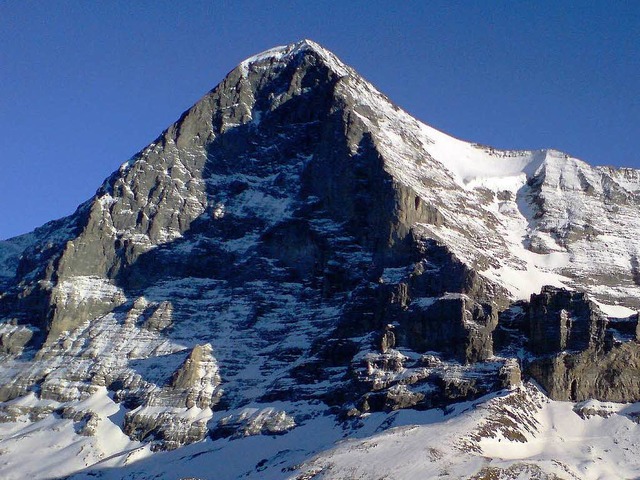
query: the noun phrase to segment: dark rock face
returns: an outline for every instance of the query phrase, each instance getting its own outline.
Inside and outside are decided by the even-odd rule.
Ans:
[[[534,378],[547,392],[552,399],[578,401],[594,399],[623,402],[640,400],[639,368],[638,357],[640,349],[635,336],[637,318],[624,320],[610,321],[595,303],[583,293],[547,286],[540,293],[532,295],[530,301],[517,307],[517,313],[511,318],[505,318],[502,332],[498,329],[498,336],[503,336],[506,327],[510,332],[507,341],[499,340],[499,352],[519,347],[530,352],[523,362],[526,374]]]
[[[613,347],[611,351],[601,352],[591,349],[578,353],[562,353],[554,356],[542,358],[531,363],[527,369],[530,373],[547,391],[551,398],[560,400],[581,401],[595,398],[601,400],[620,402],[640,402],[640,346],[634,342],[627,342]]]
[[[413,302],[401,324],[401,338],[406,341],[407,346],[419,352],[432,351],[441,351],[452,356],[463,363],[473,363],[488,359],[493,355],[492,340],[492,331],[497,325],[497,310],[493,306],[480,304],[463,294],[450,294],[434,300],[420,301]]]
[[[580,351],[589,348],[602,348],[604,344],[604,338],[607,325],[607,318],[593,302],[587,299],[584,293],[569,291],[552,287],[545,286],[539,295],[532,295],[529,307],[530,350],[536,354],[545,354],[558,353],[565,350],[574,351]]]

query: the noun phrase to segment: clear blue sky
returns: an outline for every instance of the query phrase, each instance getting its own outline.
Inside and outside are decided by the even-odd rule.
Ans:
[[[556,148],[594,164],[640,167],[640,1],[625,1],[391,1],[145,1],[50,1],[7,0],[0,2],[0,239],[23,233],[47,221],[68,214],[93,194],[107,175],[152,140],[244,58],[268,48],[306,38],[316,40],[350,64],[398,104],[426,123],[460,138],[505,148]]]

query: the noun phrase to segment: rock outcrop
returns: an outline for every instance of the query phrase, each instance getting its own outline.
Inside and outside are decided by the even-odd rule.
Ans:
[[[596,304],[588,299],[584,293],[545,286],[540,294],[531,296],[529,307],[529,314],[530,348],[533,353],[539,355],[558,353],[564,351],[580,351],[588,349],[600,350],[604,348],[605,333],[608,320]]]
[[[592,399],[622,402],[638,401],[640,397],[638,358],[640,345],[636,340],[637,316],[609,319],[596,304],[583,293],[546,285],[539,294],[533,294],[529,302],[521,302],[511,314],[503,317],[501,328],[496,331],[498,339],[498,352],[505,355],[514,355],[514,349],[520,349],[524,373],[534,378],[546,391],[551,398],[559,400],[581,401]]]

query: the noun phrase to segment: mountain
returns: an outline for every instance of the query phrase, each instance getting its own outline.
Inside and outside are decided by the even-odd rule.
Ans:
[[[506,151],[455,139],[410,117],[333,54],[308,39],[246,59],[154,141],[120,167],[74,214],[0,244],[0,471],[3,478],[76,476],[72,478],[379,478],[588,478],[640,475],[637,443],[640,394],[639,299],[640,170],[592,166],[555,150]]]

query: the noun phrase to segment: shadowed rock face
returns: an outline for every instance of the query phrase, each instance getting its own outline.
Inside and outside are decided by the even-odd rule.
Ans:
[[[547,354],[558,353],[562,351],[581,351],[590,348],[603,348],[607,319],[597,306],[586,297],[584,293],[574,292],[546,286],[539,295],[532,295],[529,308],[530,348],[534,354]]]
[[[588,299],[584,294],[546,286],[539,295],[532,295],[528,315],[530,332],[529,343],[532,352],[541,356],[529,362],[528,371],[548,392],[552,398],[564,400],[581,401],[593,398],[622,402],[640,400],[640,362],[640,348],[636,340],[621,341],[617,330],[607,329],[609,322],[596,304]],[[615,323],[612,328],[633,330],[637,323],[637,318]]]
[[[312,42],[304,41],[246,60],[147,147],[121,166],[73,216],[42,226],[33,233],[0,244],[0,356],[0,402],[32,393],[57,402],[79,402],[105,387],[126,410],[121,428],[133,439],[155,442],[155,448],[173,448],[205,438],[284,433],[304,419],[302,404],[327,410],[344,420],[369,411],[442,406],[519,383],[521,370],[537,379],[555,399],[639,399],[635,328],[620,320],[614,327],[585,293],[549,287],[516,306],[510,283],[494,273],[503,266],[526,272],[527,263],[511,253],[508,221],[529,221],[529,253],[547,255],[556,251],[547,242],[552,223],[545,214],[556,211],[553,165],[546,164],[515,192],[468,187],[436,156],[438,132],[428,130],[397,107],[333,55]],[[618,199],[631,210],[636,198],[619,185],[617,172],[603,172],[607,206]],[[487,151],[465,143],[468,150],[496,159],[538,158],[539,153]],[[574,228],[563,231],[562,241],[571,246],[598,232]],[[583,175],[579,191],[594,201],[602,185]],[[531,218],[517,217],[525,207],[536,212]],[[614,335],[613,331],[634,332],[633,339]]]

